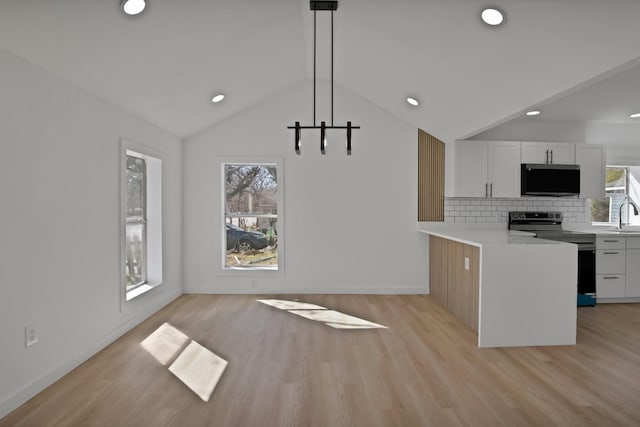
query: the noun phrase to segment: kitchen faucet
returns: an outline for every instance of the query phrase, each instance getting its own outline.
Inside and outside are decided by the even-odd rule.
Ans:
[[[627,203],[633,207],[635,216],[636,215],[640,214],[639,213],[637,205],[630,199],[629,195],[626,195],[621,204],[619,208],[619,213],[618,230],[622,230],[623,225],[622,222],[622,209],[625,203]]]

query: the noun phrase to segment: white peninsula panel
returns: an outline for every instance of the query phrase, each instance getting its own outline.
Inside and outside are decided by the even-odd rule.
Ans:
[[[577,245],[555,242],[557,244],[545,245],[513,244],[509,245],[488,244],[481,247],[481,269],[478,343],[480,347],[558,345],[576,344],[577,306]]]

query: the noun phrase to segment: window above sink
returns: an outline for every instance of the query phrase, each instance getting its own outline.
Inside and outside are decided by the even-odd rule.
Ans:
[[[617,227],[620,212],[622,215],[622,220],[623,224],[630,224],[623,228],[630,227],[627,232],[631,233],[635,232],[634,226],[640,234],[640,215],[634,215],[633,209],[626,203],[620,211],[621,205],[627,196],[632,201],[638,205],[640,201],[640,167],[636,166],[612,165],[608,165],[606,169],[605,188],[606,197],[601,199],[591,199],[591,213],[593,225],[608,225],[613,226],[606,231],[620,232]]]

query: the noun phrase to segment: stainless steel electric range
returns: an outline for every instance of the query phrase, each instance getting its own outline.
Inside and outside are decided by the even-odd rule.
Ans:
[[[535,237],[549,240],[560,241],[578,245],[578,264],[577,305],[582,306],[594,306],[596,302],[595,253],[595,234],[563,230],[562,225],[563,216],[561,212],[531,212],[515,211],[509,213],[509,221],[508,228],[512,230],[528,231],[534,233]]]

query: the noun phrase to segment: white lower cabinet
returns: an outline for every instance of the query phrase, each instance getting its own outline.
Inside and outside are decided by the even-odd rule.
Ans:
[[[596,238],[596,296],[597,300],[613,298],[624,298],[626,294],[626,238],[617,236],[604,236]]]
[[[626,259],[625,256],[625,249],[610,249],[608,250],[598,250],[596,253],[596,272],[599,274],[625,274]]]
[[[640,297],[640,249],[627,249],[626,258],[626,269],[627,274],[625,290],[625,297]]]
[[[602,236],[596,238],[596,294],[598,301],[605,300],[612,302],[633,302],[640,298],[640,237]]]
[[[620,298],[625,297],[626,291],[625,287],[626,283],[625,275],[612,275],[598,274],[596,277],[596,284],[597,298]]]

